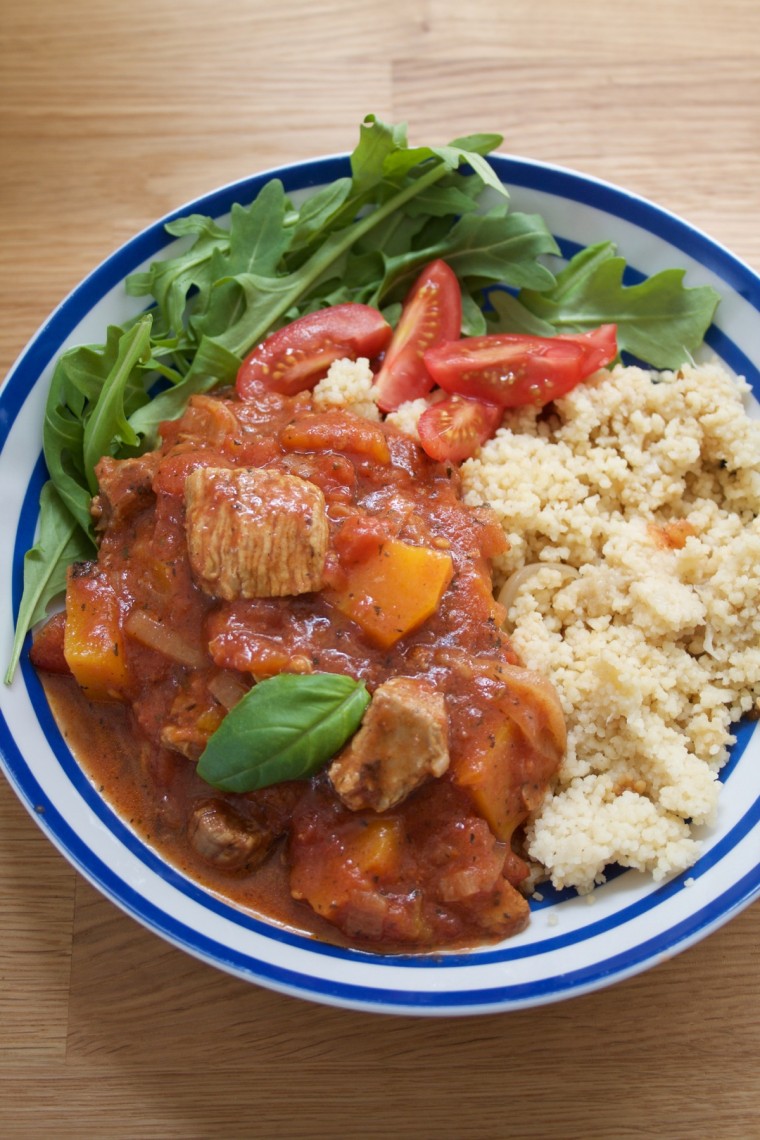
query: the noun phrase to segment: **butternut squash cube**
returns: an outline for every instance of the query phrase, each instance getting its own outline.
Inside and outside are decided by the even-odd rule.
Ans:
[[[397,868],[403,839],[403,834],[399,820],[392,818],[386,819],[368,819],[365,826],[352,831],[351,841],[347,845],[347,856],[357,867],[364,876],[391,876]]]
[[[449,554],[422,546],[414,546],[400,540],[388,539],[376,552],[352,567],[348,584],[344,589],[332,591],[327,595],[334,606],[357,623],[374,643],[383,648],[390,648],[401,638],[420,627],[437,609],[453,574],[453,563]]]
[[[482,750],[471,749],[459,759],[454,776],[454,782],[468,789],[476,809],[498,839],[508,843],[517,827],[526,817],[528,813],[523,796],[523,781],[524,757],[530,750],[530,745],[514,721],[504,719],[490,736],[490,746]]]
[[[68,570],[66,596],[66,619],[64,635],[64,658],[76,680],[89,699],[105,701],[121,699],[129,681],[118,599],[109,581],[94,563],[74,563]]]

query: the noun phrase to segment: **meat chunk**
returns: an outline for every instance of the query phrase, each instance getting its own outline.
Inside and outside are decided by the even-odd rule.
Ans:
[[[98,483],[98,493],[91,503],[91,513],[98,531],[104,530],[108,527],[118,525],[143,508],[152,504],[153,500],[152,482],[158,465],[159,456],[153,451],[144,455],[120,460],[107,456],[101,458],[95,468],[95,473]]]
[[[317,486],[297,476],[262,468],[231,469],[200,467],[192,471],[185,481],[186,529],[189,558],[196,581],[206,593],[229,601],[242,598],[296,595],[321,589],[329,534],[324,496]]]
[[[272,833],[253,820],[244,819],[225,801],[211,799],[203,801],[195,808],[188,826],[188,838],[195,851],[208,863],[222,870],[232,871],[241,869],[252,870],[262,862],[271,847],[274,837]]]
[[[430,683],[421,679],[399,677],[390,679],[378,687],[367,710],[361,727],[348,746],[333,762],[328,773],[333,786],[343,803],[351,810],[371,809],[380,813],[398,804],[427,779],[443,775],[449,764],[447,715],[443,695]]]
[[[160,741],[162,745],[182,754],[191,760],[197,761],[208,743],[209,736],[221,725],[225,710],[209,690],[209,675],[204,672],[192,672],[177,693],[160,730]]]

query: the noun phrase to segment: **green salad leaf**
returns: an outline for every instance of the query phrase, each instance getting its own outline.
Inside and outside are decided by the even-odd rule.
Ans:
[[[191,253],[184,252],[174,257],[155,262],[147,272],[134,273],[127,279],[125,288],[128,295],[139,296],[150,295],[155,299],[157,311],[164,317],[164,332],[182,329],[187,295],[197,289],[201,297],[206,297],[213,282],[212,260],[215,252],[229,250],[231,236],[228,230],[218,225],[213,219],[200,215],[191,215],[166,224],[166,232],[175,237],[193,239]]]
[[[197,766],[198,773],[206,782],[219,789],[232,792],[249,792],[286,780],[305,778],[317,771],[334,756],[359,727],[371,697],[364,683],[340,674],[318,673],[304,675],[280,674],[259,682],[228,712],[221,724],[211,736]]]
[[[43,451],[49,475],[62,501],[84,532],[93,538],[90,501],[98,487],[93,468],[104,454],[126,454],[137,450],[140,440],[129,422],[129,416],[147,401],[145,366],[151,358],[150,333],[153,318],[148,313],[128,328],[114,326],[108,329],[105,346],[79,346],[64,353],[56,364],[47,400],[43,430]]]
[[[719,294],[709,286],[685,287],[683,283],[685,272],[681,269],[664,270],[635,285],[623,285],[626,260],[617,254],[614,242],[603,242],[581,250],[556,277],[554,285],[544,291],[529,287],[520,290],[517,298],[491,295],[502,331],[515,331],[551,335],[559,333],[588,331],[606,323],[616,323],[618,347],[657,369],[674,369],[685,363],[702,342],[719,302]]]
[[[17,621],[16,635],[5,677],[6,684],[12,680],[20,658],[25,632],[46,616],[48,605],[65,590],[67,567],[73,562],[94,557],[96,552],[94,544],[63,503],[52,481],[48,480],[43,487],[40,498],[40,513],[46,523],[40,527],[38,542],[25,553],[23,569],[23,594]]]

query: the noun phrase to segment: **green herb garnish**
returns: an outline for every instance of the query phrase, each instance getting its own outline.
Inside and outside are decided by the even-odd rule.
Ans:
[[[358,728],[371,697],[364,684],[344,675],[319,673],[303,675],[280,674],[259,682],[227,714],[219,727],[211,736],[197,766],[198,773],[206,782],[221,790],[240,793],[253,791],[282,781],[307,777],[317,771],[334,756]]]

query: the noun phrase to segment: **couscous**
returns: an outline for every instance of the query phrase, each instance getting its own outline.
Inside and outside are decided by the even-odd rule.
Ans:
[[[657,879],[690,866],[700,850],[693,829],[714,819],[719,787],[718,776],[732,742],[732,724],[743,716],[757,716],[760,698],[760,424],[748,417],[743,403],[749,388],[715,363],[657,375],[631,366],[601,373],[547,410],[526,409],[509,414],[502,429],[463,468],[467,502],[488,502],[500,517],[511,546],[495,563],[515,647],[528,665],[549,675],[558,690],[569,727],[567,755],[553,793],[528,829],[528,852],[557,886],[589,891],[613,862],[649,872]]]

